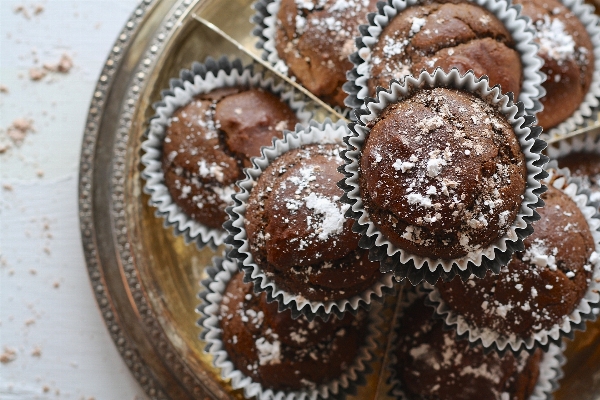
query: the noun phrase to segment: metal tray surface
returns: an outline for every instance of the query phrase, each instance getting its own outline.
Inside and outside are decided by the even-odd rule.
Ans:
[[[160,91],[169,87],[169,79],[178,76],[181,69],[190,67],[193,61],[203,61],[208,55],[217,58],[223,55],[237,56],[248,62],[234,47],[193,19],[194,13],[212,22],[259,56],[251,32],[252,0],[143,0],[131,16],[114,45],[102,72],[93,95],[83,139],[80,167],[79,198],[80,227],[88,271],[99,308],[114,342],[134,376],[151,399],[243,399],[243,395],[221,380],[209,357],[203,353],[204,343],[198,339],[200,329],[196,326],[199,284],[213,257],[222,254],[223,248],[199,250],[173,234],[172,228],[163,228],[163,219],[155,217],[153,208],[148,205],[149,197],[142,192],[143,182],[140,176],[140,144],[149,119],[153,114],[152,104],[160,99]],[[589,323],[587,333],[576,333],[574,341],[567,342],[565,374],[555,398],[559,400],[574,399],[586,400],[600,397],[600,322]],[[380,380],[381,364],[374,364],[366,386],[349,399],[386,399],[386,388],[380,385],[377,396],[373,394]],[[384,337],[381,352],[385,348]]]

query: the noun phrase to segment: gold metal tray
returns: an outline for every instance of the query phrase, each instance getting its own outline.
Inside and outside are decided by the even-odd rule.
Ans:
[[[163,228],[163,220],[154,216],[154,209],[148,205],[148,196],[142,193],[143,182],[140,176],[140,145],[147,121],[153,114],[152,104],[160,99],[160,91],[169,87],[169,79],[178,76],[180,70],[209,56],[217,58],[225,54],[241,56],[233,47],[193,19],[196,14],[214,23],[256,54],[250,20],[252,0],[143,0],[132,15],[113,47],[94,92],[83,140],[80,169],[79,203],[82,240],[89,274],[99,307],[114,342],[131,371],[148,395],[154,399],[243,399],[242,395],[220,379],[209,358],[203,354],[204,343],[198,339],[199,330],[196,326],[199,282],[212,257],[222,253],[206,249],[199,251],[192,245],[186,245],[182,237],[174,237],[172,229]],[[585,334],[577,333],[575,341],[568,344],[565,375],[555,399],[594,399],[600,394],[600,323],[593,323]],[[353,399],[371,399],[379,380],[379,363],[367,383]]]

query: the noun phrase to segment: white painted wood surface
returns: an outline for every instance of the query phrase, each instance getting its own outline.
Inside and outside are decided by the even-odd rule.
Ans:
[[[87,111],[95,84],[110,48],[136,5],[138,0],[0,0],[0,87],[8,92],[0,91],[0,147],[7,144],[12,147],[0,154],[0,355],[0,399],[93,399],[97,400],[146,399],[145,395],[121,359],[98,311],[87,274],[79,235],[77,192],[77,176],[80,147]],[[41,68],[44,63],[55,64],[64,53],[74,61],[69,73],[49,73],[38,82],[29,77],[30,68]],[[28,134],[19,147],[8,138],[8,127],[19,118],[30,120],[35,131]]]

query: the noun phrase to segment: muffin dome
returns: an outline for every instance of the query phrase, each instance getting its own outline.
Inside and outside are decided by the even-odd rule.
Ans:
[[[514,43],[506,27],[492,13],[477,5],[466,1],[455,1],[451,2],[437,1],[408,7],[393,18],[383,30],[376,45],[372,49],[371,58],[368,62],[370,68],[368,83],[369,95],[374,98],[377,85],[388,89],[391,79],[402,81],[406,75],[418,76],[421,71],[425,70],[431,73],[439,66],[446,71],[456,67],[462,75],[469,70],[473,70],[476,76],[488,75],[490,86],[500,84],[503,93],[513,92],[516,98],[519,94],[523,77],[520,55],[514,48]]]
[[[542,218],[534,224],[534,233],[525,240],[525,251],[516,253],[511,262],[497,275],[488,275],[482,279],[472,278],[465,283],[457,279],[447,283],[439,282],[435,285],[449,308],[457,312],[470,324],[479,328],[491,330],[507,336],[515,336],[525,338],[533,336],[537,332],[546,330],[559,323],[576,308],[586,292],[592,273],[590,258],[595,248],[594,240],[585,218],[576,204],[566,194],[550,185],[547,191],[542,197],[546,205],[538,211]]]
[[[299,294],[309,300],[324,301],[348,298],[367,289],[380,277],[379,264],[368,260],[368,252],[358,247],[359,235],[351,231],[353,220],[345,218],[344,214],[349,206],[339,202],[343,192],[336,184],[343,176],[337,169],[343,162],[339,154],[341,149],[335,144],[312,144],[284,153],[270,164],[260,176],[249,197],[245,214],[245,225],[251,254],[255,263],[281,288],[290,293]]]
[[[243,273],[236,273],[228,283],[219,309],[219,317],[223,344],[236,369],[241,371],[266,389],[290,391],[312,388],[338,378],[355,360],[367,332],[368,322],[367,314],[360,310],[357,315],[346,314],[342,320],[332,316],[326,323],[319,319],[309,322],[303,315],[296,319],[292,319],[290,310],[279,313],[276,302],[267,303],[265,293],[255,295],[252,285],[243,283]]]
[[[346,73],[353,67],[348,58],[355,50],[354,38],[359,35],[358,26],[367,22],[367,13],[376,11],[377,0],[305,0],[301,1],[291,0],[282,0],[277,17],[275,44],[278,56],[283,60],[289,69],[289,73],[297,78],[300,83],[310,91],[330,104],[343,107],[346,94],[341,87],[346,81]]]
[[[588,32],[577,16],[557,0],[515,0],[515,4],[522,4],[522,14],[531,18],[536,34],[535,40],[539,47],[538,55],[545,61],[541,71],[547,75],[547,79],[543,85],[547,94],[540,99],[544,107],[537,115],[539,125],[547,130],[556,126],[571,116],[580,106],[589,90],[594,70],[594,61],[593,47]]]
[[[270,145],[273,137],[283,137],[283,129],[293,129],[298,120],[289,106],[271,93],[258,89],[238,88],[217,89],[205,94],[197,95],[191,102],[175,111],[167,127],[163,147],[162,163],[166,185],[175,203],[181,207],[185,213],[195,220],[212,228],[220,228],[226,219],[225,207],[231,203],[231,195],[235,193],[235,182],[243,177],[242,169],[250,164],[250,157],[259,156],[260,147]]]
[[[526,166],[519,142],[508,120],[496,109],[474,95],[457,90],[436,88],[421,90],[403,101],[389,105],[376,120],[370,123],[370,132],[366,139],[360,160],[359,181],[361,198],[370,218],[391,243],[416,255],[440,259],[453,259],[469,255],[490,244],[503,235],[513,222],[519,209],[525,189]]]
[[[494,352],[485,353],[483,347],[471,347],[468,341],[456,341],[453,332],[444,330],[442,321],[432,318],[432,310],[424,305],[423,300],[418,300],[405,310],[399,324],[396,354],[397,362],[393,367],[400,382],[400,388],[409,400],[429,399],[442,400],[477,400],[481,399],[492,400],[525,400],[529,398],[538,380],[539,372],[539,363],[542,357],[542,351],[538,350],[531,355],[524,351],[517,356],[509,352],[501,356]]]

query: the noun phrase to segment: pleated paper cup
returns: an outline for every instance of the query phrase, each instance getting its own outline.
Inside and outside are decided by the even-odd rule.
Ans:
[[[437,316],[442,319],[448,328],[456,331],[458,337],[467,340],[475,345],[480,345],[499,352],[509,351],[518,352],[525,350],[531,352],[538,348],[548,351],[551,346],[560,346],[564,338],[573,339],[574,331],[579,330],[584,331],[588,320],[595,320],[600,303],[600,215],[597,211],[599,203],[590,200],[590,192],[580,186],[580,179],[570,177],[568,169],[557,169],[556,164],[553,160],[547,166],[550,176],[544,181],[567,194],[578,206],[586,220],[595,243],[595,248],[588,260],[592,270],[592,276],[582,299],[571,313],[563,316],[561,320],[550,328],[536,331],[527,337],[503,334],[490,327],[477,326],[462,315],[449,307],[442,297],[439,290],[433,286],[425,285],[429,293],[427,299],[428,303],[434,308]]]
[[[209,278],[202,282],[203,288],[199,295],[203,301],[197,310],[201,317],[198,323],[203,329],[200,337],[208,343],[205,350],[213,359],[214,366],[219,369],[221,378],[231,382],[233,389],[242,389],[246,398],[264,400],[306,400],[329,399],[343,399],[349,394],[354,394],[357,386],[364,385],[365,381],[365,376],[373,370],[371,364],[374,360],[380,331],[380,327],[383,322],[379,316],[380,306],[374,306],[369,315],[368,332],[354,362],[337,378],[327,383],[297,391],[275,391],[266,387],[248,377],[244,372],[236,368],[224,347],[219,319],[219,309],[228,283],[238,270],[236,262],[228,259],[215,259],[213,267],[209,271]]]
[[[457,273],[464,281],[472,274],[483,277],[488,269],[496,273],[508,262],[515,251],[523,248],[523,239],[533,232],[531,223],[539,218],[539,214],[534,209],[543,205],[540,196],[546,189],[539,181],[547,175],[542,168],[547,161],[547,157],[540,154],[547,144],[537,138],[541,132],[541,128],[532,125],[536,118],[525,113],[522,103],[513,103],[511,95],[502,95],[498,86],[490,88],[486,79],[478,79],[470,72],[461,76],[455,68],[448,73],[438,69],[432,74],[423,72],[417,78],[407,77],[403,83],[393,80],[389,89],[379,91],[377,99],[367,103],[364,109],[355,109],[357,123],[350,124],[351,134],[345,139],[349,148],[343,156],[346,163],[342,169],[346,177],[340,184],[347,195],[341,199],[351,205],[346,215],[356,220],[355,230],[362,234],[361,246],[370,249],[370,258],[381,262],[382,271],[392,271],[397,279],[409,279],[414,285],[424,280],[434,284],[438,279],[451,280]],[[360,165],[363,149],[372,127],[387,107],[401,102],[413,96],[416,92],[441,87],[456,90],[472,94],[498,110],[512,127],[519,143],[526,163],[526,186],[516,217],[507,229],[505,234],[490,243],[459,258],[451,259],[432,258],[413,254],[391,242],[374,222],[365,207],[361,196],[360,177]]]
[[[170,80],[170,89],[162,92],[162,100],[155,104],[156,114],[152,118],[144,141],[141,146],[145,154],[141,158],[144,169],[141,176],[146,180],[143,190],[151,196],[149,204],[156,208],[156,215],[164,219],[165,226],[173,226],[175,235],[183,235],[187,243],[194,242],[200,249],[208,244],[214,248],[223,244],[227,234],[224,228],[215,229],[194,220],[175,203],[165,183],[165,177],[162,165],[163,145],[167,128],[175,111],[193,100],[194,96],[210,92],[215,89],[240,86],[258,88],[274,94],[288,104],[295,113],[300,123],[307,123],[312,117],[312,113],[305,110],[306,97],[299,94],[291,85],[264,74],[260,71],[254,71],[253,65],[244,65],[237,59],[231,61],[224,57],[217,61],[210,58],[203,64],[193,63],[191,70],[182,70],[179,79]],[[235,183],[218,186],[215,193],[225,202],[233,203],[231,196],[236,190]]]
[[[542,86],[546,76],[539,71],[544,61],[537,55],[538,47],[534,42],[535,35],[528,18],[520,15],[520,8],[513,6],[509,0],[475,0],[471,2],[478,5],[496,16],[507,29],[515,43],[515,49],[519,54],[522,66],[522,84],[518,101],[522,102],[527,113],[533,115],[542,109],[539,99],[546,93]],[[370,76],[370,66],[372,62],[372,50],[379,40],[383,30],[397,16],[410,7],[422,4],[421,0],[388,0],[384,3],[380,3],[379,11],[369,15],[369,24],[360,26],[361,37],[357,38],[356,43],[358,50],[349,57],[355,66],[348,74],[348,82],[344,85],[344,89],[349,95],[346,99],[346,105],[355,108],[359,108],[369,99],[377,95],[369,92],[368,83]]]
[[[338,300],[320,301],[310,300],[299,294],[290,292],[281,288],[273,278],[269,277],[262,267],[256,263],[251,252],[245,225],[247,203],[251,192],[260,176],[274,160],[289,151],[300,148],[305,145],[333,143],[343,147],[342,139],[347,133],[348,128],[341,120],[334,124],[328,120],[322,124],[312,121],[307,128],[297,127],[296,132],[286,134],[283,140],[276,140],[273,147],[263,148],[263,157],[253,159],[254,168],[245,169],[246,179],[237,183],[241,190],[234,196],[235,204],[226,210],[232,218],[224,225],[229,232],[227,243],[231,245],[230,257],[238,260],[240,267],[244,270],[246,279],[253,282],[257,291],[266,291],[269,301],[277,301],[281,310],[291,309],[294,316],[302,314],[311,320],[317,316],[326,320],[333,314],[340,316],[345,312],[355,312],[361,307],[368,307],[374,299],[380,299],[385,295],[393,292],[394,284],[392,274],[382,274],[366,291]],[[343,279],[342,272],[339,279]]]

